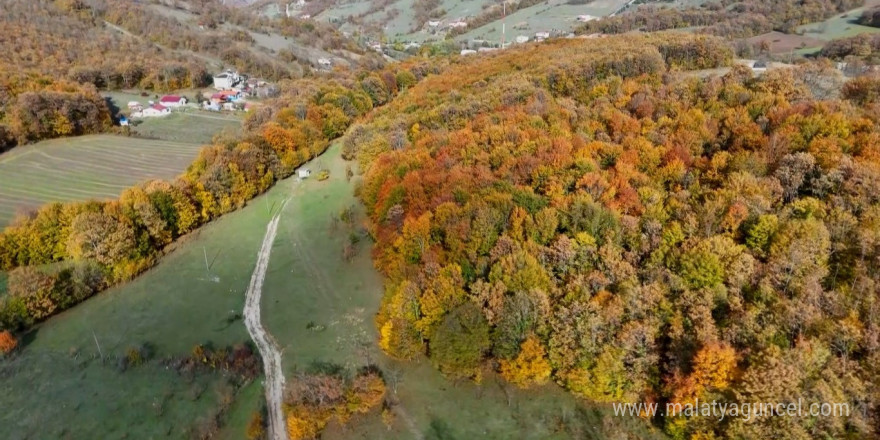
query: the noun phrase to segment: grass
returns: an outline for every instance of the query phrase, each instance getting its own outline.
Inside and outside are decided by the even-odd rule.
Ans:
[[[223,113],[210,112],[190,109],[185,112],[175,112],[166,117],[156,118],[147,118],[137,123],[133,129],[141,136],[177,142],[190,143],[201,145],[209,144],[215,135],[222,132],[227,132],[234,135],[240,134],[241,128],[241,118]]]
[[[249,208],[232,213],[204,227],[181,243],[154,268],[130,283],[113,288],[44,323],[24,339],[24,348],[12,361],[0,362],[0,422],[6,439],[59,437],[76,439],[119,438],[136,433],[137,438],[185,438],[194,425],[216,413],[222,395],[230,393],[227,381],[220,373],[205,373],[190,378],[165,369],[155,362],[120,373],[113,362],[102,364],[94,358],[98,350],[94,340],[98,340],[105,356],[121,356],[128,347],[147,343],[153,346],[157,357],[187,355],[194,345],[209,342],[218,347],[244,342],[249,339],[239,315],[243,307],[244,295],[267,220],[265,208],[257,204]],[[240,420],[242,412],[233,406],[229,419]],[[247,386],[241,395],[246,397],[254,393]],[[205,255],[214,264],[206,270]]]
[[[864,7],[859,8],[848,11],[842,14],[836,15],[822,22],[813,23],[801,26],[797,28],[797,32],[802,32],[805,36],[825,40],[830,40],[849,37],[864,33],[875,33],[880,32],[880,28],[859,25],[855,22],[866,8],[879,4],[878,0],[869,0]]]
[[[0,156],[0,173],[3,177],[3,183],[0,187],[0,226],[8,225],[18,211],[37,208],[47,202],[92,199],[103,199],[117,197],[124,189],[148,179],[174,177],[184,170],[198,154],[199,144],[158,140],[152,140],[110,135],[91,135],[72,138],[55,139],[18,147]]]
[[[240,440],[244,437],[244,433],[254,411],[262,411],[262,407],[265,401],[263,394],[263,388],[260,381],[254,381],[242,388],[239,392],[233,405],[228,412],[224,426],[215,438],[217,440]]]

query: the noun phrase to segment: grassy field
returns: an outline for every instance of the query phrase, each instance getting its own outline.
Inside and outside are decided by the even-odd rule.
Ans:
[[[798,27],[797,31],[801,33],[805,36],[827,41],[830,40],[849,37],[864,33],[875,33],[880,32],[880,28],[858,25],[856,21],[865,9],[880,4],[879,0],[869,0],[864,7],[848,11],[830,18],[822,22],[812,23]]]
[[[128,347],[151,344],[158,358],[174,355],[187,355],[195,344],[210,343],[220,347],[248,341],[248,335],[238,316],[242,310],[245,292],[268,217],[262,204],[256,205],[228,215],[206,226],[183,242],[157,266],[132,282],[109,290],[46,322],[25,338],[25,347],[14,360],[0,363],[0,421],[4,439],[45,438],[100,439],[133,438],[187,438],[192,427],[215,415],[222,398],[228,398],[230,390],[226,377],[218,373],[205,373],[189,377],[167,370],[154,361],[121,373],[113,360],[102,363],[95,359],[97,340],[106,357],[122,355]],[[233,405],[229,417],[242,429],[226,438],[239,438],[251,410],[260,404],[252,385],[239,393],[246,406]],[[211,269],[206,269],[205,254]]]
[[[47,202],[76,200],[112,198],[117,196],[126,188],[148,179],[174,177],[185,169],[198,154],[200,144],[157,140],[151,140],[111,135],[94,135],[71,138],[55,139],[19,147],[0,155],[0,174],[2,181],[0,188],[0,226],[8,225],[18,211],[36,208]]]
[[[204,145],[210,143],[213,137],[218,133],[225,132],[235,135],[239,134],[241,130],[241,117],[226,114],[189,109],[185,112],[176,112],[166,117],[158,118],[148,118],[137,123],[132,129],[141,136],[170,141]]]

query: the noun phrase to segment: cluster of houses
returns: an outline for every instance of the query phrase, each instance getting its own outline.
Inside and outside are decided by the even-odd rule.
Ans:
[[[211,95],[205,94],[199,98],[203,109],[215,111],[226,110],[230,111],[241,110],[249,110],[250,104],[245,102],[245,97],[268,98],[278,95],[277,87],[264,81],[254,78],[249,78],[232,70],[226,71],[213,76],[213,88],[217,91]],[[189,103],[187,98],[179,95],[164,95],[156,101],[151,100],[144,104],[138,101],[131,101],[127,103],[129,117],[138,119],[169,116],[173,110],[190,105],[197,107],[197,105]],[[122,117],[119,124],[124,126],[129,124],[128,118]]]
[[[243,97],[241,91],[233,90],[225,90],[211,94],[209,99],[203,102],[203,107],[205,110],[218,111],[225,110],[230,111],[234,111],[242,101]]]
[[[205,110],[218,111],[225,110],[232,111],[239,109],[248,110],[250,106],[246,101],[246,97],[265,98],[277,96],[279,91],[275,86],[265,81],[255,78],[250,78],[230,69],[213,76],[213,88],[218,91],[206,97],[208,99],[202,103]]]

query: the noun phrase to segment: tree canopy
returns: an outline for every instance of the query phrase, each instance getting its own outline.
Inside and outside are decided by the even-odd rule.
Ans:
[[[715,39],[674,34],[657,34],[543,44],[476,59],[460,59],[439,75],[425,79],[354,127],[345,142],[366,171],[360,195],[368,210],[376,265],[386,277],[386,293],[377,319],[383,350],[403,359],[426,353],[442,373],[479,378],[480,369],[494,365],[512,382],[525,387],[550,377],[576,394],[595,401],[689,403],[696,399],[735,402],[835,401],[860,408],[845,418],[793,418],[783,427],[773,420],[733,421],[674,418],[662,422],[674,438],[837,438],[875,435],[877,400],[875,366],[880,358],[877,315],[878,249],[877,245],[880,119],[875,107],[857,101],[814,98],[803,76],[791,70],[772,70],[756,78],[748,68],[735,66],[722,76],[694,77],[677,71],[729,65],[729,52]]]

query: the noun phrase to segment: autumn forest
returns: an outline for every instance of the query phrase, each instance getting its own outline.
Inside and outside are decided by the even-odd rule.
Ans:
[[[393,63],[363,52],[331,28],[286,19],[279,24],[200,2],[208,35],[177,29],[174,20],[141,13],[140,7],[115,0],[22,2],[0,18],[17,36],[0,34],[0,45],[13,48],[0,64],[0,151],[43,139],[113,131],[113,117],[99,91],[134,88],[158,92],[207,86],[210,76],[203,61],[180,53],[203,53],[278,82],[279,94],[246,115],[240,135],[216,136],[178,178],[149,181],[123,191],[117,199],[52,203],[22,217],[0,233],[0,264],[8,294],[0,297],[0,353],[13,352],[21,334],[110,287],[126,283],[157,265],[187,235],[248,203],[338,142],[366,217],[359,219],[383,284],[380,310],[371,310],[381,350],[396,360],[425,360],[451,382],[481,383],[489,375],[525,390],[551,383],[584,400],[606,406],[616,402],[842,402],[855,409],[848,417],[767,417],[750,420],[697,416],[644,419],[672,439],[873,438],[880,432],[880,77],[867,75],[829,86],[830,63],[806,63],[759,74],[736,60],[735,46],[721,37],[746,37],[782,26],[790,28],[854,7],[849,0],[812,0],[805,2],[721,2],[716,9],[646,10],[583,25],[581,33],[625,34],[554,40],[476,56],[420,57]],[[369,364],[347,379],[340,374],[302,375],[291,381],[284,408],[288,433],[292,438],[315,438],[334,420],[342,423],[388,403],[384,372]],[[269,57],[247,51],[252,35],[221,24],[270,31],[326,49],[355,52],[360,63],[318,76],[291,52]],[[863,36],[831,43],[821,55],[835,59],[880,47],[878,38]],[[126,38],[106,30],[110,25],[136,30],[144,39]],[[695,24],[706,26],[699,35],[668,31]],[[248,350],[247,378],[258,369]],[[229,38],[230,46],[214,44],[217,34]],[[87,43],[83,36],[98,28],[103,30]],[[262,418],[252,428],[262,436]]]
[[[837,438],[874,436],[876,431],[878,339],[877,248],[878,116],[874,102],[815,99],[798,71],[773,71],[755,79],[749,69],[735,66],[722,76],[702,79],[680,75],[678,70],[729,65],[730,55],[717,40],[666,35],[604,40],[601,46],[565,42],[450,68],[442,76],[430,77],[350,131],[348,153],[369,167],[360,196],[368,208],[376,241],[375,262],[388,279],[378,322],[382,348],[398,358],[426,355],[446,375],[479,380],[488,362],[508,380],[523,387],[554,381],[583,398],[598,402],[790,401],[846,401],[861,409],[850,418],[769,418],[752,421],[678,417],[656,421],[673,438]],[[877,80],[863,80],[846,87],[871,89]]]

